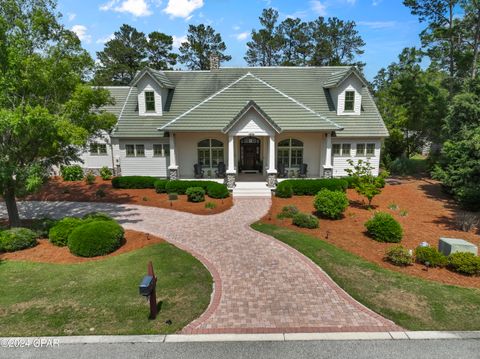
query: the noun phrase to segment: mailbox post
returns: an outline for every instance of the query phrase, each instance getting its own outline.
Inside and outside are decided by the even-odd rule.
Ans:
[[[156,290],[156,286],[157,278],[154,273],[153,266],[152,262],[150,261],[147,268],[147,275],[143,277],[141,284],[139,286],[139,294],[149,298],[150,304],[150,319],[155,319],[157,315],[157,307]]]

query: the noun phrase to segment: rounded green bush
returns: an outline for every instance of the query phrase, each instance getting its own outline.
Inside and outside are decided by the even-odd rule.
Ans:
[[[314,206],[320,215],[332,219],[338,219],[342,217],[343,212],[348,208],[349,202],[347,196],[344,192],[337,191],[333,191],[326,189],[322,189],[317,194],[314,199]]]
[[[22,228],[18,227],[5,230],[0,232],[0,251],[11,252],[28,248],[36,246],[38,244],[37,240],[38,234],[31,230],[27,228]]]
[[[109,167],[105,166],[104,166],[100,169],[99,173],[103,180],[110,180],[112,178],[113,174]]]
[[[396,243],[400,242],[403,236],[403,230],[399,222],[396,221],[390,214],[382,212],[378,212],[369,220],[364,224],[369,234],[376,240],[380,242]]]
[[[209,197],[218,199],[225,198],[229,197],[230,194],[226,185],[219,183],[213,182],[208,185],[207,189],[207,193]]]
[[[199,187],[191,187],[186,190],[186,194],[188,197],[188,201],[193,202],[203,202],[205,199],[205,191],[203,188]]]
[[[61,175],[64,181],[79,181],[83,179],[84,175],[82,167],[79,165],[74,165],[70,166],[65,166],[61,168]]]
[[[448,264],[447,257],[440,252],[434,247],[416,247],[415,254],[416,262],[423,264],[425,264],[428,262],[429,267],[444,267]]]
[[[108,221],[112,221],[113,219],[111,216],[103,212],[90,212],[83,216],[84,223],[86,221],[101,220]]]
[[[157,180],[154,182],[154,186],[157,193],[165,193],[166,191],[166,186],[169,181],[165,179],[163,180]]]
[[[413,262],[413,257],[409,250],[400,245],[396,246],[394,246],[388,249],[386,253],[386,259],[393,264],[399,266],[407,266],[412,264]]]
[[[94,221],[82,225],[73,230],[68,239],[68,247],[72,254],[83,257],[92,257],[106,255],[116,250],[122,245],[124,238],[124,230],[119,224],[114,221]]]
[[[48,237],[51,243],[58,246],[66,246],[68,241],[69,236],[74,229],[83,224],[83,222],[81,219],[73,217],[66,217],[59,221],[49,230]]]
[[[293,191],[292,186],[289,182],[285,181],[283,181],[279,183],[276,188],[275,193],[276,196],[282,198],[291,198],[293,195]]]
[[[154,184],[157,178],[149,176],[123,176],[119,177],[112,178],[112,188],[131,189],[144,189],[155,188]]]
[[[292,223],[297,226],[303,228],[313,229],[319,227],[319,223],[318,218],[310,214],[302,213],[301,212],[296,214],[293,217]]]
[[[480,257],[476,256],[472,253],[466,252],[458,252],[452,254],[448,256],[448,267],[454,271],[460,273],[468,275],[480,275]]]
[[[283,207],[281,212],[276,217],[281,219],[284,218],[293,218],[294,215],[298,213],[299,213],[299,211],[297,207],[293,205],[288,205]]]

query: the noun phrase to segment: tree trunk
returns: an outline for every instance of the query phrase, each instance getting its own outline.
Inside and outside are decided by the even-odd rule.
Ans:
[[[4,196],[5,201],[7,209],[10,225],[12,227],[19,227],[20,225],[20,219],[15,196],[15,191],[11,189],[6,189]]]
[[[449,72],[450,76],[449,81],[449,91],[451,97],[453,93],[453,89],[454,67],[454,44],[453,23],[453,5],[452,0],[449,5],[449,37],[450,35],[449,42]]]
[[[472,79],[476,79],[475,78],[477,74],[477,66],[479,50],[480,26],[480,7],[479,7],[477,12],[477,16],[476,21],[477,21],[476,26],[474,42],[474,52],[472,68]]]

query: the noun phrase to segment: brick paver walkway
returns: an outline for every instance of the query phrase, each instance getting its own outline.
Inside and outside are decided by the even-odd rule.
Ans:
[[[252,230],[249,225],[266,214],[271,204],[270,199],[236,199],[232,209],[217,215],[201,216],[165,209],[144,206],[92,203],[52,202],[25,202],[20,204],[21,214],[28,218],[46,215],[60,217],[67,215],[82,215],[91,211],[101,211],[109,213],[118,219],[126,228],[147,232],[160,237],[191,253],[201,260],[214,277],[214,290],[210,306],[204,314],[185,328],[183,333],[240,333],[293,332],[384,331],[401,330],[394,323],[371,311],[351,298],[315,264],[295,250],[271,237]],[[5,209],[0,203],[0,217],[6,217]]]

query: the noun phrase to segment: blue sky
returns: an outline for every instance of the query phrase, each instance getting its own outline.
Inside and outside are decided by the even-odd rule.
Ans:
[[[398,55],[405,46],[419,46],[418,34],[424,26],[402,4],[402,0],[301,0],[297,1],[277,0],[82,0],[59,0],[58,10],[64,15],[62,20],[67,27],[75,31],[82,41],[83,46],[95,57],[96,51],[102,50],[104,44],[123,23],[129,24],[146,33],[156,30],[173,36],[176,47],[184,39],[189,24],[205,23],[214,27],[222,36],[227,46],[227,53],[232,56],[232,60],[222,66],[245,66],[244,55],[251,30],[260,28],[258,18],[263,8],[273,7],[279,11],[281,20],[289,16],[299,17],[306,21],[315,19],[319,16],[336,17],[346,20],[354,20],[362,37],[366,43],[365,54],[360,57],[361,61],[366,62],[365,72],[368,79],[372,80],[378,70],[396,60]]]

